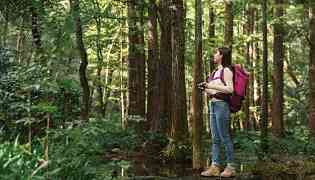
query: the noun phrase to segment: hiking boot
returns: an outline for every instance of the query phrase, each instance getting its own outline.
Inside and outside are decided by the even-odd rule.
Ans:
[[[227,177],[225,178],[231,177],[235,177],[236,176],[236,172],[235,169],[228,167],[226,167],[222,173],[219,175],[222,177]]]
[[[220,169],[219,167],[215,165],[211,165],[206,171],[201,172],[201,176],[220,176]]]

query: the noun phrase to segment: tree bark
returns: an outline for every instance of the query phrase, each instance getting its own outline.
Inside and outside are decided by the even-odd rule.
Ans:
[[[254,78],[256,85],[254,89],[254,97],[255,95],[254,103],[253,103],[256,107],[260,107],[261,106],[262,94],[262,85],[261,75],[261,70],[260,70],[262,65],[260,48],[260,44],[259,42],[255,42],[255,51],[254,56],[255,54],[255,59],[253,67],[253,72]],[[254,114],[253,126],[254,130],[258,130],[259,128],[259,114],[257,109],[255,109]],[[255,28],[255,34],[258,34],[260,30],[258,23],[257,24]],[[258,22],[260,21],[258,13],[258,11],[255,12],[257,13],[255,16],[256,22]]]
[[[310,12],[311,10],[310,25],[310,55],[309,74],[309,82],[310,86],[309,101],[309,126],[311,132],[314,138],[315,136],[315,2],[311,1],[311,7]]]
[[[245,14],[247,18],[247,21],[244,33],[248,36],[249,40],[249,41],[246,42],[246,68],[249,70],[250,74],[250,81],[249,86],[247,90],[247,93],[245,101],[244,106],[245,119],[243,125],[245,131],[251,130],[250,129],[253,117],[250,108],[253,104],[252,102],[254,98],[253,88],[254,88],[253,84],[254,80],[253,71],[254,51],[254,44],[253,40],[250,36],[254,34],[255,18],[255,10],[253,6],[252,8],[252,4],[248,4],[248,9],[247,9]]]
[[[112,67],[109,71],[108,76],[108,80],[105,87],[105,92],[104,96],[105,96],[104,101],[104,105],[103,109],[105,115],[107,111],[107,107],[109,102],[109,98],[111,94],[111,89],[110,87],[112,83],[114,70]]]
[[[248,89],[249,95],[249,108],[250,106],[249,112],[249,116],[248,129],[254,129],[254,125],[256,120],[255,115],[255,110],[251,109],[251,107],[255,107],[255,88],[254,83],[255,81],[254,68],[255,70],[254,65],[255,61],[260,61],[256,58],[260,56],[257,55],[258,52],[256,52],[256,43],[254,39],[252,37],[250,46],[251,54],[250,52],[251,59],[249,71],[250,73],[250,80]],[[256,21],[257,11],[258,13],[257,8],[251,6],[250,10],[251,22],[251,30],[252,34],[256,34],[256,29],[257,24]]]
[[[172,41],[172,36],[171,13],[171,5],[172,5],[170,0],[160,0],[159,9],[161,21],[160,22],[161,35],[160,42],[160,63],[161,61],[160,68],[160,103],[161,101],[160,108],[161,113],[160,117],[162,121],[161,124],[163,131],[169,134],[170,130],[171,123],[170,125],[172,110],[172,93],[169,88],[172,87],[172,44],[171,39]]]
[[[247,89],[247,95],[245,98],[245,100],[243,108],[245,116],[245,117],[242,124],[244,130],[247,131],[248,131],[250,115],[249,116],[249,112],[250,100],[249,99],[250,95]],[[246,35],[247,39],[248,39],[251,34],[250,28],[251,24],[250,4],[249,3],[247,8],[245,5],[244,12],[244,16],[246,19],[246,24],[244,24],[243,29],[243,33]],[[251,42],[247,40],[245,46],[245,55],[247,68],[251,61],[250,52],[250,44]]]
[[[224,45],[230,49],[232,51],[233,37],[233,4],[232,0],[224,0],[225,6],[225,10],[224,17],[225,21],[224,30]],[[231,57],[232,55],[232,53],[231,52]],[[231,60],[233,59],[231,58],[230,58]]]
[[[215,10],[212,5],[210,1],[209,10],[209,25],[208,29],[210,44],[211,48],[209,49],[213,50],[210,52],[209,69],[208,72],[210,72],[214,71],[215,67],[215,65],[213,59],[213,54],[215,43],[214,39],[215,37]]]
[[[263,0],[262,3],[262,15],[263,19],[262,21],[263,41],[263,71],[262,86],[262,90],[261,111],[261,116],[260,120],[261,126],[260,124],[261,132],[261,147],[263,151],[263,152],[267,152],[268,148],[267,140],[268,126],[268,51],[267,30],[267,0]]]
[[[137,24],[137,18],[138,20],[136,9],[136,0],[129,0],[128,3],[128,34],[129,47],[128,50],[128,116],[133,115],[140,115],[140,113],[137,107],[138,103],[139,104],[138,100],[137,89],[138,84],[137,73],[137,46],[139,43]],[[127,124],[129,123],[127,120]]]
[[[140,1],[136,0],[129,0],[128,3],[128,24],[129,28],[128,37],[129,41],[128,60],[128,116],[139,116],[144,119],[145,111],[145,101],[142,99],[145,98],[144,66],[144,51],[143,30],[141,26],[140,28],[141,20],[140,14],[142,10],[140,6],[142,6]]]
[[[88,121],[90,104],[89,102],[90,98],[90,90],[86,74],[86,70],[88,65],[88,58],[86,50],[84,44],[83,39],[83,35],[81,22],[80,13],[79,0],[70,0],[70,3],[72,11],[73,12],[76,31],[76,41],[79,53],[80,53],[80,57],[81,61],[79,69],[80,82],[82,90],[81,103],[81,110],[80,115],[82,120]]]
[[[171,136],[177,141],[182,141],[187,139],[188,135],[187,110],[186,92],[185,81],[185,27],[184,20],[185,16],[183,0],[175,0],[173,5],[174,9],[173,16],[174,21],[172,30],[173,30],[172,36],[173,42],[173,50],[172,73],[173,83],[172,90],[173,94],[172,109],[172,119]]]
[[[151,131],[155,132],[159,131],[160,127],[160,103],[159,80],[160,76],[159,71],[159,55],[158,36],[157,25],[158,11],[157,7],[156,0],[149,0],[148,12],[149,16],[148,27],[148,79],[148,95],[147,116],[147,120]]]
[[[139,37],[138,35],[139,41],[139,46],[138,44],[139,49],[137,57],[138,55],[138,58],[139,56],[137,66],[138,64],[138,77],[139,81],[138,86],[138,98],[139,102],[138,106],[141,118],[145,118],[146,100],[146,90],[145,68],[146,70],[145,61],[145,50],[144,31],[144,9],[145,5],[144,4],[145,2],[141,0],[139,0],[137,1],[138,5],[138,11],[139,15],[138,16],[140,19],[140,25],[138,26],[139,32]]]
[[[100,116],[100,117],[104,117],[105,116],[104,103],[103,99],[104,95],[103,96],[102,78],[102,74],[101,74],[103,67],[103,57],[101,39],[101,33],[102,23],[100,15],[101,11],[100,6],[98,0],[93,1],[93,2],[98,13],[94,18],[94,19],[96,23],[97,36],[96,45],[97,53],[96,51],[97,59],[97,80],[96,85],[97,95],[97,99],[96,110]]]
[[[278,137],[283,135],[284,131],[283,120],[283,104],[284,100],[283,95],[283,75],[284,53],[284,31],[283,27],[282,18],[284,13],[283,6],[284,5],[283,0],[275,0],[276,7],[275,10],[275,15],[278,20],[276,22],[274,26],[274,33],[273,62],[273,77],[272,75],[273,83],[273,93],[272,100],[273,98],[272,107],[272,131],[273,135]]]
[[[196,24],[195,29],[195,61],[193,65],[193,73],[192,106],[193,110],[192,111],[192,134],[193,156],[193,168],[198,169],[202,168],[202,153],[201,140],[203,125],[203,96],[202,92],[198,89],[197,84],[203,81],[203,69],[202,64],[203,66],[202,55],[202,4],[201,0],[195,0],[195,10],[196,8],[195,20]]]

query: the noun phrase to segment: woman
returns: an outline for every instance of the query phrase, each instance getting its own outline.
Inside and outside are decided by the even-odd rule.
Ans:
[[[234,150],[233,143],[230,136],[229,132],[230,116],[230,112],[229,105],[226,98],[233,92],[233,74],[229,67],[231,64],[231,50],[225,47],[217,48],[214,58],[214,62],[217,66],[216,70],[210,77],[207,83],[205,82],[199,84],[204,87],[206,92],[210,97],[211,99],[209,103],[210,117],[210,124],[212,139],[212,162],[210,167],[205,171],[200,174],[203,176],[213,176],[230,177],[235,176],[236,173],[234,159]],[[220,171],[220,146],[222,142],[225,149],[225,154],[227,165],[222,173]],[[224,71],[222,75],[222,71]]]

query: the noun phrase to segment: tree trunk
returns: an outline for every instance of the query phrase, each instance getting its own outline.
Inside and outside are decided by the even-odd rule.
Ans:
[[[284,64],[285,62],[284,68],[285,66],[284,72],[288,74],[294,83],[295,83],[297,89],[300,85],[300,83],[297,76],[295,74],[294,70],[293,70],[290,62],[292,61],[290,60],[296,58],[292,55],[291,50],[292,52],[291,47],[291,46],[289,43],[287,51],[287,58],[284,59]]]
[[[173,50],[172,73],[173,82],[172,91],[173,95],[172,108],[172,118],[171,135],[174,139],[179,141],[186,140],[188,137],[187,109],[186,93],[185,80],[185,27],[184,20],[185,16],[183,0],[175,0],[173,5],[175,8],[173,16],[174,21],[172,30],[173,30],[172,36],[173,42]]]
[[[224,0],[225,7],[224,18],[225,19],[224,26],[224,45],[229,48],[230,48],[231,51],[229,60],[232,61],[232,54],[233,36],[233,4],[232,0]],[[232,62],[227,62],[227,64],[232,64]],[[234,131],[233,125],[231,131]]]
[[[248,129],[254,129],[254,125],[256,120],[255,115],[255,110],[251,109],[251,107],[255,107],[255,97],[254,92],[255,90],[254,81],[255,83],[254,68],[255,70],[254,65],[255,61],[260,61],[257,59],[256,44],[256,43],[254,39],[251,39],[251,42],[250,47],[251,51],[250,55],[251,57],[250,70],[249,68],[250,76],[250,80],[248,89],[249,95],[249,108],[250,106],[249,114],[249,118]],[[255,30],[257,25],[256,21],[257,11],[258,13],[257,8],[253,7],[250,8],[251,24],[251,30],[252,34],[256,34]]]
[[[244,105],[245,119],[243,126],[246,131],[250,130],[251,125],[253,117],[250,108],[253,104],[252,102],[254,98],[254,95],[253,90],[254,86],[253,81],[254,83],[254,78],[253,74],[254,74],[253,70],[254,52],[254,44],[253,40],[250,36],[249,38],[250,39],[246,44],[246,64],[247,64],[246,68],[249,70],[250,74],[250,81],[249,86],[247,90],[247,95],[245,100],[246,100]],[[252,4],[249,4],[248,7],[247,13],[245,13],[247,18],[247,24],[245,29],[246,29],[244,33],[248,36],[254,35],[255,17],[255,10],[253,6],[252,8]]]
[[[249,91],[247,89],[247,95],[245,98],[245,100],[243,108],[245,116],[244,120],[242,121],[243,129],[246,131],[248,131],[249,123],[250,119],[249,115],[250,97]],[[251,26],[251,16],[250,9],[250,5],[249,3],[247,8],[245,5],[244,12],[244,16],[246,19],[246,24],[244,24],[243,28],[243,32],[247,37],[248,40],[250,35],[251,35],[251,30],[250,32]],[[248,67],[251,61],[250,52],[250,44],[251,42],[247,40],[245,46],[245,53],[247,69],[250,68]]]
[[[224,45],[232,50],[233,38],[233,4],[232,0],[224,0],[225,4],[225,12],[224,17],[225,21],[224,30]],[[233,59],[231,58],[230,58],[231,60]],[[232,52],[231,55],[232,57]]]
[[[4,19],[5,23],[4,21],[3,33],[2,31],[3,34],[1,35],[2,37],[2,46],[5,47],[7,46],[8,33],[9,27],[9,11],[10,10],[6,9],[4,11],[3,17],[4,15]]]
[[[82,27],[81,22],[80,13],[79,0],[70,0],[70,3],[71,7],[74,17],[74,21],[76,24],[75,29],[76,27],[76,41],[80,55],[81,62],[80,65],[79,70],[80,82],[82,90],[81,109],[80,115],[82,120],[88,121],[89,115],[89,108],[90,90],[86,74],[86,71],[88,63],[88,58],[86,50],[84,46],[83,37]]]
[[[138,0],[129,0],[128,3],[128,24],[129,28],[128,37],[129,41],[128,58],[128,117],[127,126],[134,126],[129,123],[134,124],[137,129],[141,130],[143,124],[136,122],[134,118],[138,119],[139,118],[144,120],[145,114],[145,65],[144,42],[143,17],[143,8],[144,6],[142,1]]]
[[[105,96],[104,101],[104,105],[103,109],[105,115],[107,111],[107,107],[109,102],[109,98],[111,94],[111,89],[110,87],[112,83],[114,70],[112,67],[109,71],[108,76],[108,80],[105,87],[105,92],[104,96]]]
[[[195,61],[193,65],[193,70],[192,103],[193,112],[192,113],[192,134],[193,156],[193,168],[198,169],[202,168],[202,149],[201,145],[203,124],[203,96],[202,92],[198,89],[197,84],[203,81],[203,69],[202,64],[203,66],[202,55],[202,4],[201,0],[195,0],[195,11],[196,9],[195,20],[196,24],[195,29]]]
[[[62,113],[63,117],[62,116],[63,120],[61,121],[63,121],[61,126],[64,128],[69,116],[69,114],[72,114],[71,109],[72,109],[71,106],[71,94],[68,89],[63,89],[63,115]]]
[[[138,13],[139,13],[138,17],[140,17],[140,24],[141,25],[137,26],[139,30],[139,43],[137,47],[139,48],[138,55],[137,54],[138,58],[139,56],[137,66],[138,64],[138,77],[139,81],[138,86],[138,98],[139,102],[138,106],[140,114],[142,118],[145,118],[146,100],[146,96],[145,69],[146,69],[145,62],[145,53],[144,30],[144,12],[145,2],[141,0],[138,0]]]
[[[24,23],[24,19],[22,17],[21,20],[18,33],[17,36],[16,44],[17,58],[17,62],[20,64],[22,64],[23,50],[24,45],[25,41],[25,36],[23,27]]]
[[[254,73],[253,71],[254,78],[256,85],[254,89],[254,97],[255,95],[254,103],[253,103],[256,107],[260,107],[261,106],[262,94],[262,82],[260,73],[261,71],[261,60],[260,47],[260,43],[258,42],[256,42],[254,46],[255,46],[255,51],[254,56],[255,54],[255,60],[253,66]],[[259,128],[259,113],[257,109],[255,109],[254,114],[253,126],[254,130],[258,130]],[[257,24],[255,28],[255,34],[258,34],[260,30],[258,23]],[[258,11],[256,11],[256,15],[255,16],[256,22],[258,22],[260,21],[258,13]],[[259,69],[258,71],[256,70]]]
[[[262,86],[262,90],[261,111],[261,116],[260,120],[261,126],[260,124],[261,132],[261,147],[263,151],[263,152],[267,152],[268,148],[267,140],[268,126],[268,51],[267,30],[267,0],[263,0],[262,3],[262,15],[263,19],[262,21],[263,41],[263,71]]]
[[[215,42],[215,10],[212,4],[212,2],[209,2],[209,19],[208,34],[210,43],[209,52],[209,58],[205,63],[205,77],[207,78],[209,74],[215,70],[215,66],[213,58],[214,54],[213,53],[216,47]],[[204,103],[205,105],[205,109],[207,113],[205,113],[206,117],[206,125],[207,129],[206,130],[210,132],[209,123],[210,123],[209,118],[210,116],[209,111],[208,107],[209,108],[208,104],[210,99],[207,95]]]
[[[215,11],[211,3],[210,1],[209,10],[209,25],[208,29],[210,45],[210,53],[209,58],[210,56],[208,70],[207,72],[211,72],[214,71],[215,65],[213,59],[213,53],[215,46],[215,15]]]
[[[96,43],[97,53],[96,51],[97,59],[97,80],[96,84],[97,96],[96,110],[100,116],[100,117],[104,117],[105,116],[103,96],[102,78],[102,74],[101,74],[103,67],[103,58],[101,38],[101,33],[102,23],[100,15],[101,10],[100,7],[98,0],[93,1],[93,2],[98,13],[94,18],[94,19],[96,23],[97,37]]]
[[[38,10],[33,3],[30,8],[31,16],[32,32],[33,44],[35,47],[37,56],[40,52],[41,52],[42,48],[41,38],[40,25],[38,14]]]
[[[311,18],[310,25],[310,56],[309,75],[310,90],[309,101],[310,106],[309,113],[309,128],[314,138],[315,136],[315,2],[312,1],[311,4],[311,15],[310,20]]]
[[[129,45],[128,54],[128,116],[133,115],[140,115],[140,112],[137,106],[139,104],[138,99],[137,88],[138,84],[137,73],[137,45],[139,44],[138,39],[139,41],[138,35],[137,22],[138,18],[137,17],[136,0],[132,0],[128,1],[128,29],[129,27],[128,36]],[[127,124],[129,123],[127,120]]]
[[[272,131],[273,135],[278,137],[283,135],[284,128],[283,125],[283,100],[284,102],[283,95],[283,74],[284,52],[284,32],[282,20],[279,18],[282,18],[284,13],[283,6],[283,0],[275,0],[276,7],[275,10],[275,15],[278,19],[274,25],[274,33],[273,62],[273,77],[272,75],[273,83],[273,95],[272,100],[273,98],[272,107]]]
[[[159,55],[158,51],[159,49],[158,45],[157,16],[157,8],[156,1],[154,0],[150,0],[149,2],[148,13],[149,17],[148,28],[148,80],[148,93],[147,116],[147,120],[151,131],[156,132],[159,130],[160,126],[160,115],[159,82]]]
[[[172,5],[170,0],[160,0],[160,19],[161,17],[160,26],[161,31],[160,46],[160,63],[161,61],[160,68],[160,103],[161,101],[160,107],[161,115],[160,117],[162,121],[161,124],[163,131],[169,133],[170,131],[170,124],[172,108],[172,93],[169,88],[172,87],[172,44],[171,40],[172,36],[171,23],[171,5]]]
[[[214,42],[215,34],[215,10],[211,4],[211,2],[210,1],[209,13],[209,25],[208,29],[210,45],[211,46],[210,49],[211,49],[209,57],[210,57],[209,64],[209,68],[207,72],[211,72],[214,71],[215,67],[215,65],[213,59],[213,53],[215,46],[215,40]]]

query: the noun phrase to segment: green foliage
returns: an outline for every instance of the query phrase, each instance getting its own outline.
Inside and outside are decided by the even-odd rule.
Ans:
[[[93,121],[87,124],[74,124],[74,127],[62,130],[56,130],[50,133],[53,137],[50,153],[51,160],[50,171],[57,172],[54,176],[55,178],[74,179],[94,179],[102,177],[106,175],[110,175],[110,169],[114,166],[126,166],[126,162],[112,161],[106,160],[104,157],[106,153],[110,153],[112,149],[117,148],[126,151],[130,151],[140,144],[138,136],[129,130],[122,130],[115,122],[105,121]]]
[[[29,65],[19,65],[9,62],[12,52],[8,51],[2,52],[0,63],[3,65],[1,70],[2,74],[0,77],[0,104],[1,138],[8,139],[16,137],[18,133],[22,133],[21,142],[25,136],[22,134],[27,132],[28,126],[31,123],[41,128],[41,124],[44,119],[46,114],[51,114],[55,125],[58,126],[66,115],[62,114],[65,102],[65,93],[68,97],[68,105],[71,110],[72,114],[67,114],[70,117],[77,114],[78,111],[79,87],[73,80],[65,80],[57,82],[50,76],[49,71],[46,67],[36,63],[32,63]]]
[[[48,176],[53,179],[64,179],[68,180],[75,179],[108,179],[112,176],[112,171],[118,168],[129,168],[129,162],[121,160],[113,160],[104,158],[109,153],[115,148],[126,152],[132,150],[139,146],[140,143],[139,138],[132,130],[122,130],[117,124],[117,122],[109,121],[92,121],[91,123],[85,124],[76,123],[66,129],[52,130],[49,134],[49,154],[48,169],[46,168],[40,169],[33,177],[33,179],[43,179]],[[39,161],[43,155],[43,147],[38,143],[34,143],[32,153],[27,150],[28,145],[20,145],[17,141],[14,143],[7,142],[0,145],[0,162],[1,166],[0,171],[0,175],[1,179],[15,179],[17,178],[28,179],[33,172],[39,167]]]
[[[235,149],[240,149],[238,150],[246,154],[257,155],[258,151],[259,151],[260,139],[259,134],[258,134],[255,132],[249,132],[245,133],[241,132],[237,132],[239,133],[236,133],[236,137],[234,139]]]
[[[187,143],[179,142],[174,141],[173,139],[169,139],[169,142],[167,146],[162,150],[161,154],[163,159],[167,161],[175,161],[173,160],[180,162],[187,161],[185,160],[191,159],[192,149],[191,145]]]
[[[287,131],[284,137],[280,138],[275,138],[269,135],[266,140],[267,140],[269,148],[268,154],[285,154],[294,155],[298,154],[307,155],[314,155],[315,149],[315,141],[311,138],[309,130],[304,126],[299,126]],[[259,133],[253,132],[238,132],[234,140],[235,144],[235,148],[239,150],[239,151],[248,155],[258,156],[261,155],[260,142],[261,141]]]
[[[276,139],[273,141],[272,145],[271,152],[276,152],[290,154],[299,154],[310,155],[314,155],[315,149],[315,143],[313,139],[312,139],[308,128],[304,126],[298,126],[295,128],[290,129],[292,130],[287,130],[286,134],[284,138]]]
[[[41,152],[41,148],[37,146],[37,149],[33,150],[33,152],[29,152],[28,150],[28,146],[26,145],[20,145],[17,137],[14,143],[10,142],[7,142],[0,144],[0,179],[6,180],[17,179],[29,179],[34,170],[36,169],[38,165],[38,161],[42,155]],[[40,179],[41,176],[40,176],[35,175],[33,179]]]

